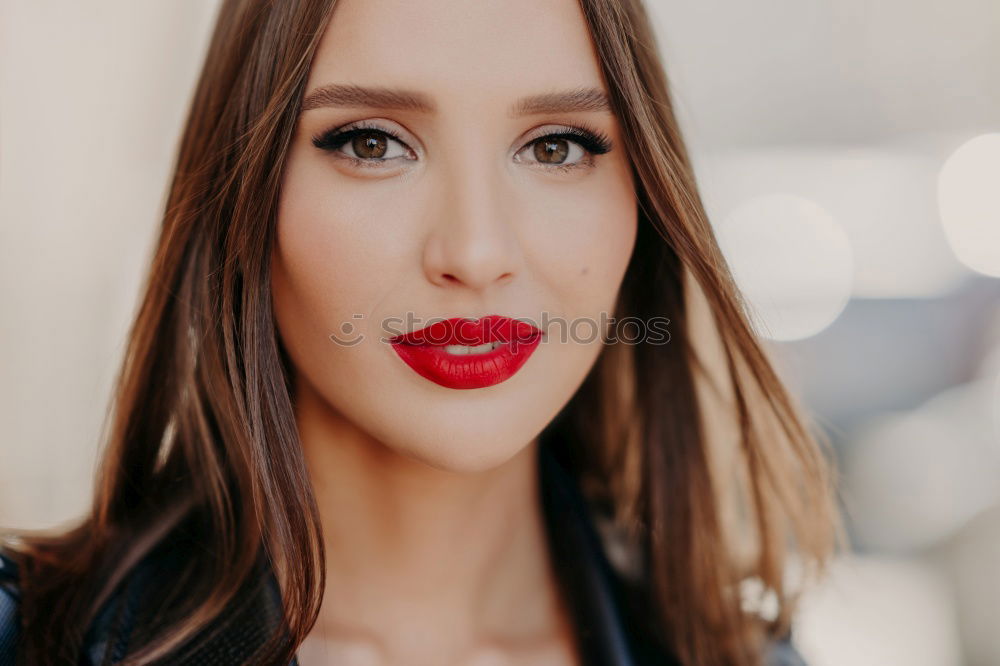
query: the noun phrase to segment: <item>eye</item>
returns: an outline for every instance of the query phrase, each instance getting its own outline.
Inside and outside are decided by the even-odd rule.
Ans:
[[[401,158],[408,159],[416,159],[415,154],[395,132],[372,125],[350,127],[346,129],[335,129],[314,137],[312,141],[316,147],[365,166],[375,166],[379,163],[393,161]]]
[[[612,143],[606,135],[596,130],[568,127],[559,132],[544,135],[528,143],[515,157],[519,161],[525,161],[543,166],[566,170],[578,167],[593,166],[593,156],[608,153],[612,148]],[[522,152],[532,155],[526,160],[520,156]]]

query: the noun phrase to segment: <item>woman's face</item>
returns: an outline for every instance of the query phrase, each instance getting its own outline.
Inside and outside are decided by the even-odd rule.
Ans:
[[[294,365],[300,401],[305,391],[341,424],[350,424],[394,451],[442,469],[474,471],[501,464],[531,442],[574,394],[598,356],[636,237],[637,210],[631,172],[617,119],[599,99],[608,92],[577,0],[340,0],[315,56],[283,180],[272,265],[274,310],[280,335]],[[451,355],[442,338],[424,337],[439,344],[422,349],[391,344],[388,339],[452,317],[476,319],[496,314],[533,324],[547,335],[531,344],[514,342],[480,357]],[[594,91],[566,99],[561,93]]]

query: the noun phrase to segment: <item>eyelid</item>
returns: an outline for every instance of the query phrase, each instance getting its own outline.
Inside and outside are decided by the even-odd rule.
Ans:
[[[580,143],[586,142],[592,144],[598,154],[609,152],[613,147],[613,143],[606,133],[584,123],[578,125],[555,125],[556,130],[551,126],[545,126],[532,133],[533,137],[528,139],[526,146],[540,139],[552,136],[566,136]]]

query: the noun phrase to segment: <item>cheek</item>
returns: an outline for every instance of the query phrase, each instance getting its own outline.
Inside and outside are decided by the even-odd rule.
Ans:
[[[576,197],[565,197],[557,210],[548,209],[545,218],[530,226],[537,230],[528,244],[533,255],[533,262],[557,297],[566,317],[596,317],[605,310],[609,316],[634,247],[637,228],[637,209],[634,193],[629,182],[610,177],[598,182]]]
[[[549,343],[537,359],[537,376],[546,378],[539,385],[559,386],[566,399],[577,389],[603,348],[602,335],[610,333],[615,302],[633,251],[637,230],[637,204],[631,182],[622,170],[595,180],[588,188],[577,188],[577,196],[535,197],[536,201],[554,202],[531,220],[525,245],[530,253],[533,272],[546,287],[548,297],[545,303]]]
[[[358,364],[363,362],[364,350],[356,343],[370,336],[371,313],[394,280],[392,273],[401,263],[392,259],[392,247],[385,244],[372,221],[378,217],[354,197],[344,195],[322,178],[323,171],[313,166],[297,169],[293,159],[284,180],[279,204],[275,244],[272,255],[272,300],[278,331],[301,376],[330,399],[336,399],[358,379]]]
[[[334,186],[325,170],[314,165],[296,166],[294,159],[284,181],[278,216],[274,254],[277,280],[287,284],[275,284],[275,299],[287,297],[300,308],[295,325],[307,321],[321,324],[332,332],[339,329],[344,322],[367,322],[373,308],[395,284],[399,284],[404,264],[403,257],[408,240],[398,233],[392,234],[385,222],[390,203],[387,197],[359,195],[357,191],[346,193]]]

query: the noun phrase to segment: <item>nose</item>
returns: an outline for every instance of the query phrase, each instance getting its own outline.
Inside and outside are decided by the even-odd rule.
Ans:
[[[521,257],[513,223],[511,197],[504,194],[502,174],[490,168],[489,163],[470,164],[471,159],[455,160],[452,168],[442,172],[436,200],[441,204],[434,209],[436,214],[425,243],[423,263],[427,279],[437,286],[484,291],[494,285],[509,282],[515,275]]]

